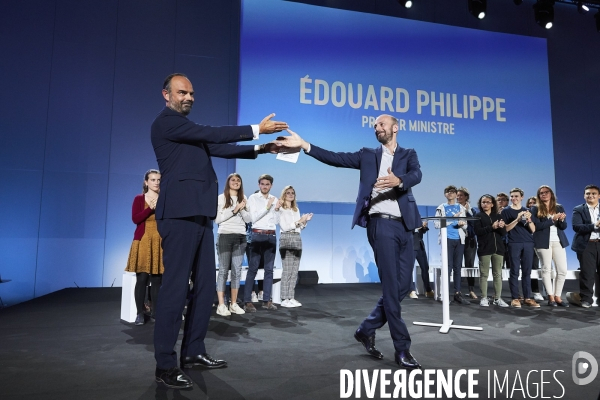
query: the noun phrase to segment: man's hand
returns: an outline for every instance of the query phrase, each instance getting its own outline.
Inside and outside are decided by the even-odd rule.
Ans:
[[[275,199],[275,197],[271,196],[270,196],[268,200],[267,207],[267,209],[270,209]]]
[[[274,141],[270,142],[263,145],[263,152],[266,153],[276,154],[285,151],[285,148],[281,146]]]
[[[279,132],[283,130],[288,128],[288,124],[284,122],[274,121],[270,120],[275,116],[275,112],[266,117],[260,122],[259,127],[259,134],[270,134],[275,132]]]
[[[309,148],[309,144],[301,138],[298,134],[294,132],[287,128],[287,132],[290,133],[290,136],[283,137],[283,136],[278,137],[276,142],[281,145],[284,149],[279,152],[291,153],[295,153],[300,151],[300,149],[303,149],[307,152]]]
[[[400,185],[401,181],[401,179],[395,176],[390,167],[387,171],[389,175],[388,176],[380,177],[378,178],[376,183],[373,188],[379,189],[383,189],[392,188]]]

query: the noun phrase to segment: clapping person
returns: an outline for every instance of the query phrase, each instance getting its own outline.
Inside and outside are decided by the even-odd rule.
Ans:
[[[512,297],[511,306],[517,308],[521,308],[521,299],[523,299],[523,304],[530,307],[539,308],[539,304],[532,298],[530,278],[534,249],[533,232],[535,232],[535,225],[531,219],[531,212],[521,204],[524,193],[520,188],[515,188],[510,191],[511,206],[503,209],[501,215],[506,224],[506,229],[508,232],[508,247],[511,260],[509,283]],[[521,271],[523,298],[519,297],[518,279],[519,281],[519,268]]]
[[[461,271],[467,225],[466,220],[459,220],[447,219],[447,252],[449,275],[453,273],[454,291],[454,301],[459,304],[467,305],[471,304],[467,300],[462,297],[461,288]],[[457,192],[457,187],[450,185],[444,189],[444,194],[448,201],[440,205],[436,210],[436,216],[447,217],[466,217],[466,211],[464,207],[456,202]],[[441,228],[440,221],[433,222],[437,229]],[[440,231],[440,245],[441,243],[441,229]]]
[[[282,261],[281,294],[282,301],[281,307],[299,307],[303,305],[295,299],[295,288],[298,276],[299,265],[302,252],[302,242],[300,234],[301,230],[305,228],[307,224],[312,218],[312,213],[301,215],[297,205],[295,189],[291,186],[286,186],[283,190],[275,208],[276,214],[276,220],[280,227],[280,232],[279,249]]]
[[[473,222],[472,221],[467,223],[467,231],[465,236],[464,255],[464,268],[475,268],[475,257],[477,249],[477,245]],[[460,187],[457,191],[457,202],[465,208],[467,217],[473,217],[479,210],[475,207],[472,208],[469,202],[470,196],[468,189],[464,187]],[[469,290],[469,297],[473,299],[477,299],[477,295],[475,293],[475,277],[467,277],[467,281]]]
[[[481,298],[480,302],[480,306],[489,306],[489,300],[487,296],[489,270],[491,262],[494,291],[494,297],[493,304],[502,307],[508,307],[508,304],[501,299],[502,285],[502,267],[505,250],[505,246],[503,237],[506,235],[505,224],[497,210],[497,205],[496,201],[492,195],[486,194],[479,199],[478,204],[480,212],[475,215],[479,219],[474,222],[474,229],[478,239],[478,244],[477,253],[479,258]]]
[[[219,226],[218,230],[217,247],[219,262],[219,273],[217,281],[217,293],[219,304],[216,311],[218,315],[228,316],[232,313],[239,314],[245,314],[244,310],[237,304],[237,297],[240,285],[242,264],[246,246],[246,223],[251,221],[250,213],[246,209],[246,198],[243,192],[243,185],[241,176],[235,172],[228,176],[225,186],[224,193],[218,196],[218,209],[215,221]],[[224,296],[228,274],[231,269],[231,302],[228,308],[225,303]]]
[[[126,271],[136,272],[136,283],[134,291],[134,295],[137,311],[135,325],[143,325],[145,321],[145,300],[148,281],[152,284],[150,296],[152,300],[151,316],[154,316],[158,299],[158,295],[164,271],[162,256],[161,238],[158,232],[155,214],[155,210],[160,190],[161,173],[155,169],[150,169],[145,173],[142,194],[137,195],[134,199],[132,207],[132,220],[137,225],[130,251]]]
[[[539,279],[531,279],[531,287],[533,299],[537,301],[543,301],[544,299],[540,292],[539,287]],[[532,269],[539,270],[540,268],[540,260],[538,257],[537,252],[534,251],[534,255],[532,265]],[[531,208],[537,204],[537,196],[533,196],[528,198],[526,203],[526,207],[531,210]],[[534,238],[535,240],[535,235]]]
[[[535,250],[542,264],[542,278],[544,286],[548,295],[548,305],[568,307],[568,302],[561,301],[561,295],[567,271],[567,260],[565,248],[570,244],[564,232],[567,226],[565,210],[557,201],[554,193],[549,186],[541,185],[537,192],[537,205],[531,208],[532,220],[535,225],[535,231],[533,235],[535,246]],[[556,277],[553,284],[551,279],[552,271],[552,260],[556,268]]]

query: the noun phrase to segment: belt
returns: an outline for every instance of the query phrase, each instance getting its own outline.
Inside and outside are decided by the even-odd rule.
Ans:
[[[276,233],[276,231],[274,230],[268,230],[256,229],[252,229],[253,234],[254,233],[270,235],[275,235]]]
[[[403,221],[403,218],[401,217],[391,215],[382,213],[373,213],[368,215],[371,218],[379,218],[388,219],[401,222]]]
[[[590,239],[589,242],[600,242],[600,239]]]

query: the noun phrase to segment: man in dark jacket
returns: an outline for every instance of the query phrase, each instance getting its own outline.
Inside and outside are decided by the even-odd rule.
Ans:
[[[577,206],[573,209],[572,222],[573,229],[576,233],[571,247],[577,254],[578,259],[580,263],[580,271],[579,275],[581,306],[588,309],[591,306],[596,273],[600,273],[600,221],[599,200],[600,188],[595,185],[587,185],[584,190],[585,203]]]
[[[182,368],[197,366],[208,368],[219,368],[227,366],[225,361],[212,359],[206,352],[204,340],[208,327],[215,287],[215,268],[214,241],[212,223],[217,211],[218,181],[210,157],[235,158],[255,158],[258,153],[277,152],[275,144],[256,146],[234,146],[227,143],[257,139],[260,133],[272,133],[287,128],[287,123],[272,121],[273,113],[264,119],[259,125],[214,127],[196,124],[186,118],[192,108],[194,100],[194,91],[191,83],[184,74],[172,74],[165,79],[162,92],[166,105],[153,122],[151,128],[151,140],[162,175],[161,192],[156,208],[156,215],[158,230],[162,238],[163,256],[165,270],[160,291],[161,300],[157,305],[154,339],[156,366],[155,380],[170,388],[180,389],[191,387],[193,382],[178,367],[177,353],[174,349],[181,324],[182,314],[188,296],[190,273],[193,285],[186,316],[179,361]]]

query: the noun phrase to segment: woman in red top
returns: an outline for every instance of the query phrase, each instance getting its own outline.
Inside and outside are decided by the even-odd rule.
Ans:
[[[145,321],[145,307],[144,303],[148,281],[151,283],[151,289],[152,309],[151,314],[153,318],[158,298],[158,293],[161,283],[164,270],[162,255],[161,238],[158,232],[154,213],[159,195],[161,174],[158,170],[150,169],[144,175],[143,193],[135,197],[132,206],[132,220],[137,225],[130,251],[126,271],[135,272],[137,279],[134,294],[137,310],[135,325],[143,325]]]

